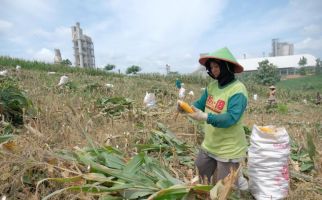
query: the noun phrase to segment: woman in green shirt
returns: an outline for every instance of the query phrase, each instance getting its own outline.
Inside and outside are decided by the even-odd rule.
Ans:
[[[226,177],[229,173],[231,167],[237,169],[242,161],[246,156],[247,144],[242,122],[244,112],[247,105],[248,97],[247,91],[243,83],[235,78],[235,73],[239,73],[243,71],[243,67],[239,64],[227,48],[223,48],[215,52],[202,57],[199,60],[200,64],[206,67],[207,72],[215,81],[211,82],[198,100],[193,103],[193,108],[195,112],[188,115],[193,119],[201,121],[205,121],[205,136],[195,163],[202,178],[207,177],[209,181],[216,171],[215,177],[217,181]],[[248,185],[245,179],[236,185],[241,189],[247,189]]]

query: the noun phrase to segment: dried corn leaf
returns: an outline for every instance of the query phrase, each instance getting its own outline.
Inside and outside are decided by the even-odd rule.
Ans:
[[[223,181],[221,180],[219,180],[216,184],[210,191],[210,196],[211,200],[215,200],[219,199],[220,194],[224,189]]]
[[[210,194],[211,200],[226,200],[228,197],[238,177],[239,172],[241,168],[241,166],[237,169],[236,170],[231,168],[230,170],[230,174],[226,176],[223,180],[219,180],[215,186],[210,192]]]
[[[14,152],[13,151],[17,150],[17,146],[15,142],[13,141],[9,141],[1,145],[5,148],[4,149]]]

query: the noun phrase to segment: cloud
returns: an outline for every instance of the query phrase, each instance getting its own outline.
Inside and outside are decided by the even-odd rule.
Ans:
[[[321,50],[322,48],[322,37],[316,38],[312,38],[308,37],[301,41],[295,44],[295,45],[299,51],[308,50]]]
[[[199,1],[195,0],[188,3],[185,1],[167,1],[155,1],[151,2],[147,1],[110,1],[106,6],[108,12],[113,14],[112,19],[103,19],[95,25],[91,26],[90,29],[84,28],[94,40],[95,52],[99,52],[96,57],[97,63],[103,64],[111,62],[124,68],[136,63],[141,64],[144,71],[150,71],[157,67],[163,67],[159,65],[169,64],[173,66],[182,67],[187,67],[194,68],[198,61],[195,58],[194,64],[183,59],[185,55],[189,54],[191,55],[200,54],[195,52],[195,47],[204,33],[212,27],[206,24],[212,24],[217,21],[220,12],[225,5],[223,1]],[[100,41],[96,44],[95,41]]]
[[[251,14],[243,12],[238,19],[227,19],[223,21],[226,22],[222,24],[214,30],[212,36],[208,37],[207,43],[215,43],[218,47],[228,45],[237,56],[241,58],[244,53],[245,53],[253,57],[261,57],[264,52],[267,56],[271,49],[271,39],[278,38],[284,42],[295,43],[295,53],[299,49],[304,50],[304,45],[307,52],[304,53],[313,53],[312,49],[320,48],[318,44],[303,45],[303,38],[310,38],[315,41],[319,41],[319,37],[322,33],[321,20],[322,22],[322,1],[291,0],[284,5],[285,6],[280,5],[273,7],[271,2],[269,6],[264,6],[266,12],[260,12],[259,15],[251,17]],[[258,5],[258,9],[262,9],[263,6]],[[311,49],[310,45],[314,45]],[[318,53],[316,50],[314,53]]]
[[[53,49],[55,48],[62,49],[66,52],[69,51],[71,55],[72,45],[71,27],[65,27],[61,26],[56,28],[52,31],[48,31],[44,29],[40,28],[37,29],[29,33],[29,37],[42,42],[40,44],[43,46],[47,46],[47,48],[51,48]]]
[[[50,57],[48,51],[52,51],[56,48],[60,49],[63,57],[74,61],[71,31],[70,27],[79,21],[84,33],[93,39],[97,67],[102,67],[108,64],[115,64],[117,68],[123,70],[132,65],[138,65],[146,72],[164,72],[166,63],[171,66],[171,70],[186,73],[193,71],[198,65],[199,54],[215,50],[227,45],[237,58],[246,54],[248,58],[262,56],[264,51],[267,56],[271,49],[271,38],[278,38],[282,41],[295,43],[295,52],[314,53],[316,57],[322,56],[320,43],[322,32],[321,22],[322,18],[322,1],[293,0],[285,1],[260,1],[255,4],[243,1],[215,0],[180,0],[176,1],[166,0],[156,0],[152,1],[140,0],[129,0],[123,1],[115,0],[90,2],[86,1],[80,3],[75,0],[65,2],[61,0],[38,0],[22,1],[2,0],[0,10],[0,34],[4,35],[0,40],[1,44],[0,49],[1,54],[16,55],[20,56],[28,50],[35,49],[30,53],[25,54],[33,58],[37,53],[45,58],[47,48],[47,57]]]
[[[3,33],[7,32],[13,27],[13,23],[9,22],[10,21],[2,20],[0,18],[0,34]]]
[[[40,50],[36,51],[35,51],[32,49],[28,49],[26,53],[28,53],[32,59],[40,61],[49,62],[49,63],[53,63],[54,57],[54,51],[46,48],[41,48]]]
[[[9,17],[15,21],[16,20],[20,19],[26,22],[24,19],[28,18],[33,20],[28,21],[28,24],[31,24],[37,21],[47,20],[54,17],[52,14],[55,12],[55,1],[53,0],[27,0],[29,1],[21,0],[14,0],[16,1],[8,0],[2,0],[1,4],[0,13],[1,13],[5,16]]]
[[[32,36],[39,37],[43,37],[45,39],[58,40],[67,38],[71,39],[71,28],[69,27],[65,27],[61,26],[56,28],[52,31],[48,31],[44,29],[40,28],[38,28],[35,30],[31,31],[30,35]]]
[[[306,26],[304,26],[303,30],[302,34],[303,32],[303,35],[315,35],[313,36],[321,35],[322,31],[322,25],[320,24],[310,24]]]

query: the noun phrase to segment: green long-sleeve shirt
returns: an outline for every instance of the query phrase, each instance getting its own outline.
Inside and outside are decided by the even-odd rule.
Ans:
[[[205,126],[205,137],[201,146],[204,150],[221,159],[238,159],[246,156],[247,144],[242,122],[243,114],[247,105],[247,91],[244,85],[240,81],[236,80],[223,88],[219,88],[218,82],[215,81],[210,84],[200,98],[200,99],[193,103],[195,107],[209,114]]]
[[[234,124],[240,119],[246,108],[247,104],[247,99],[243,93],[238,93],[233,95],[233,96],[229,98],[227,108],[227,112],[222,114],[215,115],[211,113],[208,113],[207,123],[220,128],[226,128]],[[206,101],[208,97],[208,93],[207,88],[199,99],[192,104],[197,108],[203,111],[205,111]]]

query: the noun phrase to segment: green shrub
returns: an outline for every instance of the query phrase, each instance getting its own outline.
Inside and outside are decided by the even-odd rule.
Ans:
[[[288,108],[286,104],[277,104],[277,111],[282,114],[286,114],[288,112]]]
[[[23,123],[23,112],[29,109],[32,108],[32,103],[21,90],[14,86],[8,85],[1,85],[0,88],[0,114],[3,115],[5,120],[11,123],[15,126],[22,125]]]

